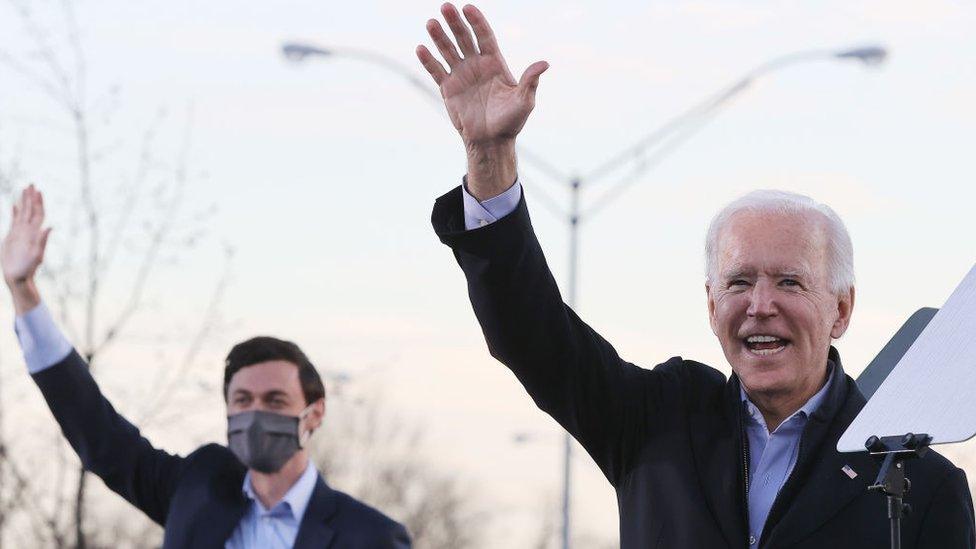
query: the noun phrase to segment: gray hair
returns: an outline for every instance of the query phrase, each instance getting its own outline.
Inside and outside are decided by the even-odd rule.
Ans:
[[[819,215],[825,222],[825,231],[827,239],[827,270],[830,290],[839,295],[846,293],[854,286],[853,247],[850,237],[843,222],[833,209],[804,195],[778,190],[757,190],[749,193],[731,202],[714,216],[709,226],[705,242],[706,275],[709,285],[717,278],[718,258],[718,240],[721,232],[733,216],[740,212],[765,212],[794,215]]]

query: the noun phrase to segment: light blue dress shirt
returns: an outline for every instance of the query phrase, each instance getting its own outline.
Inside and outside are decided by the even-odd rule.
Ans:
[[[740,391],[745,413],[744,424],[749,446],[749,480],[748,492],[749,540],[750,546],[756,546],[761,538],[765,523],[776,497],[796,464],[802,433],[809,417],[819,406],[824,399],[833,377],[832,366],[828,380],[821,389],[798,410],[782,422],[771,434],[760,411],[750,400],[740,385]]]
[[[257,497],[252,486],[250,472],[244,477],[243,492],[251,502],[247,511],[225,545],[225,549],[288,549],[293,547],[303,517],[316,483],[318,472],[310,460],[304,473],[286,493],[280,502],[270,509],[266,509]]]
[[[250,501],[250,505],[225,545],[225,549],[287,549],[293,546],[303,517],[312,495],[319,473],[310,460],[306,470],[278,503],[270,509],[265,509],[256,496],[252,486],[250,472],[246,475],[241,490]],[[45,305],[42,303],[26,313],[15,318],[15,328],[29,372],[35,374],[60,362],[71,352],[72,347],[57,326]]]
[[[462,193],[465,227],[468,230],[476,229],[492,223],[514,211],[520,201],[522,192],[520,184],[517,179],[514,184],[502,194],[480,202],[468,192],[466,182],[462,186]]]
[[[64,360],[70,353],[72,349],[71,345],[58,328],[45,304],[41,303],[36,307],[15,318],[15,329],[28,370],[32,374],[37,373]]]
[[[832,369],[826,384],[801,408],[770,433],[761,412],[748,398],[743,390],[741,394],[746,414],[745,428],[749,446],[749,474],[750,482],[748,495],[749,537],[750,547],[758,544],[767,518],[776,497],[796,464],[801,436],[809,415],[813,413],[822,401],[833,377]],[[466,184],[462,186],[462,191],[465,225],[468,230],[483,227],[509,214],[516,208],[521,197],[521,185],[518,181],[502,194],[481,203],[467,191]]]

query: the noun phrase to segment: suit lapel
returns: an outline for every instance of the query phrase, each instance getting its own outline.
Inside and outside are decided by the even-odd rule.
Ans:
[[[740,411],[738,404],[738,384],[734,378],[725,386],[723,402],[719,404],[719,410],[702,410],[688,418],[691,428],[694,457],[702,484],[701,492],[712,515],[718,524],[730,548],[744,548],[746,544],[745,488],[744,471],[745,464],[741,436],[742,429]],[[730,466],[739,473],[729,475]]]
[[[335,493],[324,481],[319,474],[310,501],[303,518],[295,542],[294,549],[325,549],[332,544],[336,532],[327,523],[338,509],[337,498]]]
[[[787,546],[801,539],[833,517],[852,500],[865,492],[877,473],[878,465],[865,453],[840,453],[835,449],[836,442],[864,404],[864,400],[851,379],[844,374],[836,351],[831,347],[831,359],[835,365],[836,371],[826,399],[810,418],[804,432],[801,444],[802,450],[791,478],[783,488],[767,520],[767,526],[773,526],[763,537],[762,545],[768,547]],[[852,468],[858,475],[852,479],[844,471],[845,466]]]
[[[199,534],[193,537],[193,547],[206,548],[223,547],[241,521],[247,509],[246,500],[230,506],[218,506],[210,513],[197,517],[198,527],[193,529]]]
[[[835,516],[855,498],[867,492],[867,488],[877,474],[878,466],[867,454],[841,454],[835,450],[823,457],[804,481],[804,485],[790,504],[790,508],[775,526],[767,541],[762,544],[766,547],[783,547],[791,545],[805,537]],[[857,477],[852,479],[842,470],[846,465],[857,472]]]
[[[190,536],[189,542],[191,547],[198,548],[204,548],[223,547],[232,534],[246,512],[249,501],[243,494],[242,489],[245,470],[242,466],[227,469],[214,477],[213,493],[215,497],[215,501],[210,512],[200,514],[192,518],[193,524],[191,530],[194,534]]]

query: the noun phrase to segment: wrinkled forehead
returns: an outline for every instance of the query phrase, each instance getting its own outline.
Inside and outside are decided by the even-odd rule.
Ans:
[[[822,276],[827,270],[827,242],[826,223],[822,216],[812,212],[798,212],[746,211],[734,213],[718,235],[717,244],[718,273],[724,277],[732,273],[748,274],[758,272],[770,274],[791,274],[811,276]]]

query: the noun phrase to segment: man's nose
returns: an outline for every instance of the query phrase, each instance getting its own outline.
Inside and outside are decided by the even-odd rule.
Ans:
[[[775,291],[771,284],[763,281],[758,281],[751,290],[749,307],[746,314],[751,317],[764,318],[777,315],[777,310],[775,300]]]

